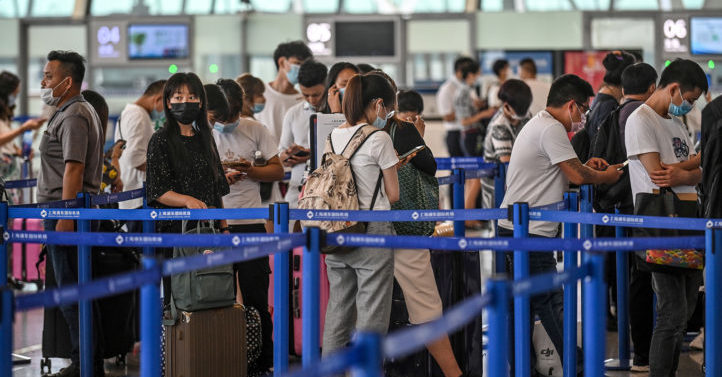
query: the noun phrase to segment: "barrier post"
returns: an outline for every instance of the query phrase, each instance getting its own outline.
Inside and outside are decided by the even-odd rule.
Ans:
[[[706,267],[705,296],[705,354],[706,369],[705,374],[706,377],[715,377],[722,376],[722,325],[719,320],[719,314],[722,310],[722,300],[719,296],[722,292],[722,250],[722,229],[706,229],[706,256],[705,263]]]
[[[530,320],[531,322],[530,307],[530,298],[519,296],[514,298],[515,372],[517,377],[525,377],[531,375],[531,357],[530,353],[531,343]],[[513,208],[513,214],[514,238],[524,238],[528,237],[529,229],[529,208],[528,203],[514,203]],[[514,250],[513,255],[513,276],[515,281],[525,279],[529,277],[529,252],[526,250]]]
[[[580,197],[579,210],[581,212],[593,212],[593,203],[592,201],[593,185],[581,185],[579,193]],[[585,239],[589,239],[594,237],[594,226],[590,224],[582,224],[579,226],[580,238]],[[588,308],[583,304],[586,302],[584,298],[586,293],[582,288],[581,297],[582,304],[581,309],[581,321],[583,326],[586,319],[585,313]],[[581,253],[582,265],[588,262],[586,253]],[[583,345],[585,335],[583,330],[581,336]]]
[[[360,359],[357,364],[352,366],[351,373],[353,377],[383,377],[382,368],[383,360],[381,338],[379,334],[367,332],[360,332],[356,334],[356,340],[354,344],[360,354]]]
[[[604,368],[606,337],[606,285],[604,279],[605,256],[603,253],[584,251],[584,257],[585,264],[591,266],[590,276],[584,279],[583,290],[583,331],[584,361],[584,373],[586,377],[604,377]],[[592,212],[592,185],[584,185],[581,190],[582,196],[581,208],[582,212]],[[582,238],[588,239],[593,237],[593,226],[585,223],[582,227]]]
[[[453,209],[456,210],[465,208],[464,197],[465,199],[465,173],[464,169],[456,168],[452,172],[453,175],[457,177],[457,181],[453,183],[452,188]],[[453,221],[454,233],[454,237],[465,237],[465,225],[463,220],[461,221]]]
[[[508,366],[509,336],[508,310],[509,296],[509,290],[507,281],[497,279],[488,279],[487,284],[486,292],[492,295],[492,303],[488,311],[489,327],[489,341],[488,346],[490,356],[486,359],[490,361],[487,369],[489,377],[508,377],[509,371]]]
[[[304,258],[302,266],[302,281],[305,287],[302,293],[302,361],[304,367],[312,365],[320,360],[320,262],[320,255],[321,233],[318,227],[306,228],[307,244],[304,248]]]
[[[274,254],[274,296],[273,298],[274,310],[273,332],[274,336],[274,376],[280,376],[288,371],[289,339],[289,300],[290,296],[289,283],[289,251]],[[289,204],[286,202],[274,203],[274,233],[279,234],[283,234],[288,233],[289,227]]]
[[[610,360],[605,363],[607,370],[631,370],[630,358],[629,310],[629,254],[622,251],[616,251],[616,260],[617,307],[618,337],[618,360]],[[615,226],[615,238],[620,239],[625,238],[625,232],[623,227]],[[620,213],[617,208],[614,213]]]
[[[93,330],[92,307],[92,300],[80,300],[78,304],[79,326],[80,369],[81,377],[92,377],[94,364],[93,350]],[[91,254],[91,246],[87,245],[79,245],[77,253],[78,265],[78,284],[86,284],[92,280]],[[77,220],[77,231],[80,233],[89,233],[91,230],[90,220]],[[83,201],[83,208],[90,208],[90,195],[86,193],[78,193],[78,198]]]
[[[2,305],[0,307],[0,375],[8,376],[12,376],[13,319],[14,319],[12,290],[7,285],[7,280],[6,276],[8,269],[8,244],[3,237],[0,248],[0,270],[3,274],[0,280],[0,301]],[[0,226],[4,233],[8,228],[8,202],[4,201],[0,203]]]
[[[506,171],[508,164],[506,163],[497,163],[496,173],[494,179],[494,208],[500,208],[502,204],[505,192]],[[498,251],[494,253],[495,274],[500,274],[505,273],[506,266],[504,260],[504,251]],[[495,236],[498,237],[498,224],[495,220]]]
[[[141,341],[143,345],[140,352],[140,373],[141,377],[156,377],[160,376],[161,370],[160,360],[161,360],[160,350],[161,324],[160,320],[162,315],[161,308],[162,302],[160,299],[160,282],[156,282],[143,285],[140,290],[141,307],[140,320]],[[143,269],[152,269],[157,268],[158,262],[155,256],[154,248],[150,247],[143,247]],[[154,222],[150,220],[144,220],[142,224],[143,228],[143,233],[154,233]],[[144,195],[143,202],[143,208],[147,208],[147,203]]]
[[[564,377],[577,377],[577,309],[578,305],[577,298],[577,281],[575,280],[564,284],[564,288],[563,292],[564,298],[564,328],[563,373]],[[564,250],[564,270],[570,270],[578,266],[578,250]],[[578,192],[574,191],[569,191],[564,194],[564,198],[569,212],[577,212],[579,204]],[[564,228],[563,237],[566,239],[576,239],[578,235],[578,227],[576,223],[564,223]]]

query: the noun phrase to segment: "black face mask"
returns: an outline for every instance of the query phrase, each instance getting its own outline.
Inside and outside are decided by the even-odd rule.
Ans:
[[[172,103],[170,111],[176,121],[182,124],[187,125],[191,124],[197,119],[200,112],[200,102],[184,102],[182,103]]]

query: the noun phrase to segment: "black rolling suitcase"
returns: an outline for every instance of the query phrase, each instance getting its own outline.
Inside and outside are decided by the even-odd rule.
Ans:
[[[94,310],[100,314],[93,317],[100,322],[101,336],[100,340],[103,347],[104,358],[116,358],[115,362],[121,365],[125,363],[125,355],[132,350],[135,341],[139,338],[137,333],[138,307],[138,291],[133,291],[103,298],[94,302]],[[42,337],[42,348],[41,373],[49,372],[51,367],[50,358],[69,358],[71,348],[69,331],[63,315],[58,307],[45,309]],[[135,250],[126,248],[93,248],[93,278],[119,274],[139,268],[138,254]],[[46,276],[46,289],[52,289],[57,287],[52,263],[47,263]]]
[[[478,295],[481,291],[480,261],[478,252],[431,251],[431,262],[444,310],[445,311],[469,297]],[[483,377],[482,319],[480,314],[476,319],[460,330],[450,335],[450,341],[457,361],[465,376]],[[437,377],[444,377],[442,371],[433,359],[429,357],[430,371],[430,376]]]
[[[414,353],[398,359],[387,360],[384,365],[384,375],[387,377],[405,377],[409,376],[420,377],[429,377],[429,365],[430,355],[425,348]],[[389,333],[412,326],[409,322],[408,313],[402,289],[395,278],[394,280],[392,299],[392,305],[389,329]]]

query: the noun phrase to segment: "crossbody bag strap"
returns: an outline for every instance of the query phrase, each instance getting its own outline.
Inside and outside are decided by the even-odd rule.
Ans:
[[[373,210],[374,208],[377,197],[380,191],[382,179],[382,171],[380,171],[379,174],[375,188],[369,210]]]

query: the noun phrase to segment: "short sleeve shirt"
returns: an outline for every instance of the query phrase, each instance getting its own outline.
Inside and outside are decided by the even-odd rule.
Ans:
[[[652,193],[654,189],[660,189],[652,181],[638,156],[647,153],[659,153],[660,161],[666,164],[673,164],[688,160],[692,156],[696,154],[691,141],[682,122],[677,117],[666,118],[662,117],[646,104],[642,104],[639,108],[632,113],[627,120],[625,131],[625,141],[628,157],[630,161],[629,166],[630,180],[634,201],[638,193]],[[677,193],[696,193],[696,188],[692,186],[677,186],[671,188]]]
[[[127,104],[121,113],[118,124],[115,129],[114,138],[115,141],[122,139],[126,141],[126,146],[119,160],[121,177],[125,191],[142,188],[146,177],[146,172],[136,168],[142,165],[146,162],[148,144],[153,133],[154,126],[149,114],[145,109],[135,104]],[[125,209],[138,208],[142,206],[142,199],[135,199],[135,200],[120,202],[118,208]]]
[[[441,115],[446,115],[451,113],[455,113],[454,101],[459,88],[464,85],[455,77],[450,77],[440,86],[436,96],[438,111]],[[463,130],[463,128],[457,119],[453,121],[444,121],[444,126],[447,131]]]
[[[383,131],[372,133],[351,159],[351,166],[355,175],[358,193],[360,209],[369,209],[379,174],[383,170],[394,166],[399,161],[389,134]],[[335,128],[331,134],[332,145],[336,151],[342,151],[356,131],[365,124],[360,124],[355,126],[346,128]],[[390,210],[391,206],[384,189],[384,184],[382,179],[381,187],[373,209],[378,210]]]
[[[454,101],[454,109],[457,121],[461,121],[474,115],[475,109],[473,105],[473,101],[471,93],[471,88],[467,85],[462,85],[457,92]]]
[[[526,120],[521,121],[517,126],[512,126],[501,110],[499,110],[488,126],[484,144],[484,157],[487,161],[494,162],[499,162],[501,157],[510,155],[511,154],[514,141],[524,125]]]
[[[568,138],[564,126],[544,110],[540,112],[525,125],[514,142],[507,174],[506,191],[501,207],[506,208],[516,202],[527,202],[530,208],[546,205],[561,201],[564,193],[569,187],[568,179],[557,164],[577,157]],[[557,235],[558,223],[538,221],[530,221],[529,233],[542,236],[553,237]],[[510,221],[504,219],[499,221],[499,226],[508,229],[514,229]]]
[[[66,162],[78,162],[84,164],[82,191],[92,193],[99,193],[103,163],[102,150],[103,144],[100,120],[94,108],[79,95],[72,98],[53,114],[43,135],[39,149],[41,153],[41,167],[38,179],[38,202],[56,201],[62,199],[63,181]]]
[[[218,149],[221,161],[231,161],[241,159],[253,162],[255,151],[260,151],[264,159],[268,160],[277,156],[277,149],[274,138],[262,124],[254,120],[242,117],[238,126],[232,132],[224,133],[213,130],[213,136]],[[258,208],[262,206],[260,191],[260,182],[247,178],[231,185],[229,193],[223,197],[224,208]],[[227,220],[230,225],[264,223],[266,220]]]

